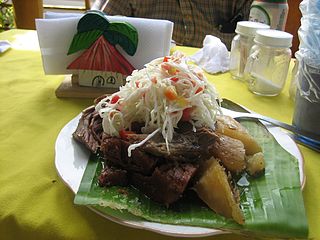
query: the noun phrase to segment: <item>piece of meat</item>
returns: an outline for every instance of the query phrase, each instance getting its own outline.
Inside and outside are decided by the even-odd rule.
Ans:
[[[133,185],[144,193],[153,200],[160,203],[164,204],[168,206],[178,200],[182,195],[188,185],[189,181],[194,175],[198,167],[198,165],[187,163],[183,164],[176,165],[172,164],[166,164],[156,168],[151,176],[145,176],[138,173],[134,173],[131,178],[130,181]]]
[[[209,158],[211,154],[209,150],[209,146],[213,144],[217,139],[217,135],[213,131],[206,128],[200,128],[195,132],[191,129],[186,131],[182,133],[174,133],[172,141],[169,144],[169,153],[167,149],[166,143],[161,134],[157,134],[143,145],[141,147],[144,151],[152,155],[157,156],[164,158],[169,161],[174,162],[198,162]]]
[[[151,174],[154,169],[161,159],[157,156],[153,156],[143,151],[139,148],[134,149],[130,158],[128,155],[128,147],[135,142],[125,140],[115,137],[105,137],[102,142],[100,149],[100,153],[104,158],[106,163],[108,164],[110,163],[115,166],[120,167],[129,171],[137,172],[141,173],[145,175]]]
[[[117,168],[112,166],[108,166],[108,164],[102,171],[98,178],[98,180],[99,186],[103,187],[114,186],[127,186],[128,184],[127,171],[122,169]]]
[[[82,115],[80,119],[77,127],[74,133],[73,134],[74,139],[75,139],[85,145],[91,152],[96,153],[97,153],[101,143],[102,135],[103,131],[101,121],[102,123],[102,120],[99,115],[95,110],[94,106],[91,106],[83,111]]]

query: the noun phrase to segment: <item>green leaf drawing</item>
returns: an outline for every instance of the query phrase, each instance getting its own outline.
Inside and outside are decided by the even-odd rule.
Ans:
[[[110,23],[107,19],[105,14],[100,11],[88,11],[79,21],[77,27],[77,33],[74,37],[68,52],[68,55],[76,52],[90,47],[95,40],[102,34],[108,42],[114,46],[118,44],[123,48],[126,53],[132,56],[134,55],[137,49],[138,41],[138,34],[136,28],[130,24],[125,22],[114,22]]]
[[[127,53],[128,54],[132,56],[136,52],[138,43],[138,35],[137,31],[131,24],[124,22],[112,22],[104,33],[104,37],[113,45],[119,44]]]
[[[103,33],[101,30],[93,30],[91,31],[78,33],[74,36],[71,44],[68,51],[68,55],[72,54],[78,51],[86,49],[90,47]]]
[[[97,183],[97,179],[102,167],[96,156],[92,156],[88,164],[79,189],[75,199],[75,204],[91,205],[101,213],[126,219],[143,219],[156,222],[224,229],[228,231],[241,232],[252,235],[256,235],[268,237],[293,238],[307,238],[308,234],[308,227],[300,185],[298,161],[279,145],[270,133],[260,124],[243,120],[243,124],[259,143],[262,146],[266,161],[266,166],[265,175],[258,178],[248,179],[250,183],[249,186],[239,187],[241,207],[245,217],[245,224],[242,226],[211,211],[191,190],[180,200],[169,208],[163,206],[152,201],[137,190],[130,187],[120,187],[100,188]],[[135,215],[130,217],[130,214]]]
[[[109,21],[106,18],[104,13],[100,11],[88,11],[79,21],[77,27],[77,29],[78,33],[90,31],[95,30],[99,30],[103,32],[107,30],[109,25]]]

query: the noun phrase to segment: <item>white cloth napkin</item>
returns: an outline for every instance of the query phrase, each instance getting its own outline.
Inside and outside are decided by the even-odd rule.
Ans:
[[[36,26],[43,63],[44,70],[46,74],[69,74],[74,72],[66,69],[69,64],[81,54],[81,52],[69,55],[67,53],[72,40],[77,31],[77,24],[81,16],[75,16],[59,14],[55,15],[51,15],[49,19],[36,19]],[[134,56],[130,56],[124,52],[121,48],[116,47],[120,52],[135,68],[139,69],[143,68],[145,64],[156,58],[169,55],[170,51],[173,28],[173,22],[165,20],[150,19],[116,16],[108,16],[108,21],[124,21],[133,25],[138,30],[138,45],[137,50]]]
[[[220,39],[214,36],[210,35],[206,35],[206,36],[203,42],[203,48],[202,48],[189,58],[192,61],[207,72],[212,74],[220,72],[225,72],[229,70],[229,65],[230,59],[228,50],[224,43],[222,43]]]
[[[5,40],[0,40],[0,53],[2,53],[6,51],[10,48],[11,48],[11,45],[9,41]]]

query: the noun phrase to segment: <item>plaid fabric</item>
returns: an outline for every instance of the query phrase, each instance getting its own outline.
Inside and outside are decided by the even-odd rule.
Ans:
[[[227,24],[239,14],[243,15],[242,18],[236,20],[247,20],[249,15],[250,7],[253,0],[169,0],[109,0],[104,11],[110,15],[119,15],[135,17],[141,17],[159,19],[165,19],[174,22],[174,27],[173,38],[178,44],[188,46],[202,47],[203,40],[206,35],[212,35],[220,38],[226,45],[230,49],[232,39],[234,35],[234,31],[235,23],[231,29],[231,33],[226,33],[220,30],[219,25]]]

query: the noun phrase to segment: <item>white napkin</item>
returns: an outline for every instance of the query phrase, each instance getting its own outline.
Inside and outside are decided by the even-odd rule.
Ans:
[[[65,17],[61,16],[51,16],[51,19],[36,19],[36,26],[41,53],[42,54],[43,66],[46,74],[69,74],[74,72],[66,69],[69,64],[81,54],[81,51],[75,54],[67,55],[68,50],[72,40],[77,31],[77,24],[81,16],[76,16],[74,17],[69,15]],[[139,38],[137,50],[134,56],[130,56],[121,48],[116,46],[119,51],[135,68],[139,69],[143,68],[145,64],[156,58],[165,56],[170,54],[171,39],[173,28],[173,23],[166,20],[161,20],[115,16],[109,16],[106,18],[110,21],[124,21],[130,23],[137,29]]]
[[[229,70],[229,65],[230,59],[228,50],[224,43],[222,43],[220,39],[214,36],[210,35],[206,35],[206,36],[203,42],[203,48],[202,48],[193,55],[190,58],[190,59],[207,72],[212,74],[215,73],[221,72],[225,72]]]
[[[11,45],[9,41],[5,40],[0,40],[0,53],[2,53],[6,51],[10,48],[11,48]]]
[[[61,12],[56,12],[46,11],[44,14],[44,18],[47,19],[65,18],[76,17],[80,17],[84,14],[82,13],[77,13]]]

